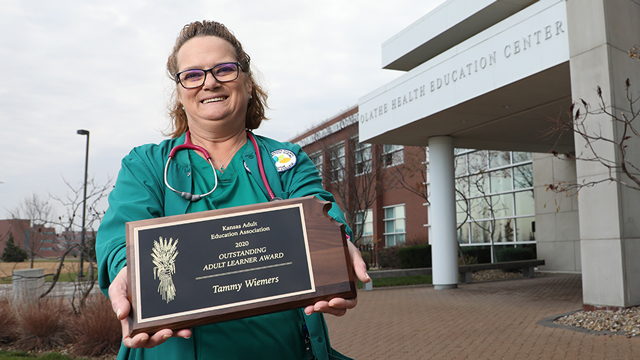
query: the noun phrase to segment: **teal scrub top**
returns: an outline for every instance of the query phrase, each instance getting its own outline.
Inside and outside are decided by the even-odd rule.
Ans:
[[[126,264],[124,222],[231,207],[270,201],[260,175],[254,148],[249,141],[233,156],[223,173],[217,170],[218,184],[214,192],[196,202],[187,201],[168,189],[164,183],[164,166],[171,148],[184,143],[184,135],[176,139],[167,140],[158,145],[146,145],[136,148],[125,158],[114,189],[109,196],[109,208],[101,224],[96,241],[96,250],[98,258],[100,287],[106,295],[111,281]],[[251,358],[268,359],[306,359],[316,357],[320,359],[346,359],[330,347],[326,325],[321,314],[305,315],[300,308],[276,313],[202,326],[193,328],[193,336],[189,339],[172,338],[161,345],[151,349],[129,349],[123,346],[117,359],[247,359]],[[316,167],[298,146],[257,136],[267,180],[277,197],[288,198],[315,195],[324,200],[333,201],[333,197],[323,189]],[[211,166],[200,156],[191,150],[183,150],[176,153],[167,173],[168,180],[172,187],[179,191],[201,194],[208,192],[215,184]],[[286,149],[294,155],[294,165],[279,172],[271,156],[272,151]],[[334,204],[329,214],[337,220],[345,224],[343,212]],[[305,341],[306,337],[305,326],[309,329],[309,340]]]

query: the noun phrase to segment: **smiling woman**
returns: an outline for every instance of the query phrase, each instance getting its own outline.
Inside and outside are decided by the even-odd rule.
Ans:
[[[176,78],[181,86],[177,86],[177,98],[185,113],[193,142],[207,145],[204,139],[209,139],[213,135],[226,138],[233,137],[238,138],[237,144],[245,141],[246,117],[253,85],[250,76],[243,71],[240,75],[233,46],[227,41],[215,36],[197,36],[185,42],[179,51],[177,58],[178,71]],[[228,69],[225,81],[220,81],[215,75],[207,77],[208,72],[214,74],[212,69]],[[185,82],[190,83],[189,87],[185,86]],[[202,76],[195,76],[185,77],[193,74]],[[211,69],[206,71],[200,69]]]
[[[116,185],[109,198],[110,205],[98,232],[96,243],[101,289],[110,296],[113,308],[122,323],[124,337],[119,359],[291,359],[319,358],[326,359],[347,359],[331,348],[323,313],[341,316],[358,303],[356,299],[335,298],[302,308],[175,331],[164,329],[152,334],[141,333],[130,337],[128,317],[131,306],[127,298],[128,287],[125,242],[125,222],[266,202],[277,199],[297,198],[313,195],[332,204],[329,215],[346,227],[347,236],[352,237],[342,213],[331,194],[324,190],[315,166],[299,146],[255,135],[251,131],[259,127],[264,117],[266,94],[253,79],[249,57],[240,43],[224,25],[211,21],[189,23],[180,33],[167,64],[167,70],[176,87],[170,110],[173,126],[169,140],[135,148],[123,161]],[[367,282],[366,266],[355,246],[349,242],[348,246],[355,273],[361,281]],[[226,260],[226,266],[239,266],[258,261],[250,249],[237,251],[237,258]],[[257,223],[247,222],[240,231],[255,233],[268,231],[269,227],[257,227]],[[247,286],[273,282],[281,277],[268,277],[236,283]],[[180,261],[194,261],[176,259],[180,251],[171,252],[171,275],[179,271]],[[211,291],[216,293],[231,290],[221,283]],[[174,289],[170,287],[171,301],[179,301]],[[202,296],[201,293],[183,293],[187,296]],[[214,264],[201,264],[202,268],[215,267]]]
[[[190,64],[179,64],[179,56],[191,55],[188,51],[180,53],[184,45],[191,40],[202,41],[196,37],[203,37],[223,40],[226,44],[217,43],[226,48],[227,55],[231,62],[239,63],[239,68],[250,83],[250,91],[247,109],[246,122],[246,128],[252,130],[257,129],[263,120],[266,120],[265,113],[267,94],[254,79],[251,70],[250,57],[244,50],[241,44],[229,30],[222,24],[214,22],[195,22],[184,27],[177,39],[172,53],[167,62],[168,76],[178,84],[180,83],[179,73],[187,69],[194,69],[187,66],[205,69],[218,64],[214,64],[210,66]],[[169,134],[174,138],[183,134],[188,129],[188,121],[186,111],[180,98],[181,89],[177,85],[169,112],[173,122],[173,131]],[[192,85],[184,88],[193,89]],[[233,80],[220,79],[226,82]],[[217,44],[209,44],[214,47]],[[203,43],[207,43],[205,38]]]

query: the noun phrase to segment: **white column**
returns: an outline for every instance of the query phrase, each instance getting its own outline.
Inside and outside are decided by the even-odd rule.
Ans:
[[[430,194],[430,210],[431,238],[433,282],[435,290],[440,290],[457,288],[458,280],[458,265],[456,229],[455,193],[454,154],[453,137],[441,136],[429,138],[429,151],[430,155],[429,164],[429,176],[431,189]]]
[[[602,183],[595,186],[581,189],[578,197],[583,291],[583,301],[585,309],[627,307],[640,305],[640,261],[640,192],[616,183]],[[640,87],[640,73],[637,60],[630,59],[627,52],[638,40],[640,32],[640,2],[633,0],[582,0],[578,2],[567,0],[568,28],[570,39],[571,97],[580,105],[582,99],[591,105],[592,110],[597,109],[599,101],[595,90],[599,85],[609,111],[618,114],[629,111],[629,103],[626,98],[625,81],[630,78],[634,99]],[[605,114],[587,116],[585,123],[589,134],[600,134],[604,137],[620,141],[623,133],[621,124],[614,122]],[[576,165],[577,183],[596,182],[609,177],[609,169],[597,163],[577,160]],[[602,141],[592,142],[595,154],[606,159],[619,160],[618,150],[613,144]],[[640,164],[640,141],[631,133],[633,139],[627,149],[628,161],[635,165]],[[581,137],[576,136],[575,153],[583,157],[593,155]],[[619,171],[613,175],[623,181],[630,181]]]

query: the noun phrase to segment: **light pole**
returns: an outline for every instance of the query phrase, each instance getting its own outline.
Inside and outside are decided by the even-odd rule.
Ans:
[[[89,140],[90,134],[88,130],[81,129],[76,131],[78,135],[86,135],[86,143],[85,164],[84,189],[83,200],[82,223],[81,241],[80,264],[80,270],[79,277],[84,277],[83,270],[83,265],[85,246],[86,228],[85,230],[86,216],[87,185],[88,169]]]

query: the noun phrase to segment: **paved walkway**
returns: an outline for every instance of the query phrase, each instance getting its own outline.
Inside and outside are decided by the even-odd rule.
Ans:
[[[432,286],[375,289],[369,292],[359,291],[359,305],[341,318],[327,316],[333,348],[357,360],[426,359],[513,359],[524,360],[528,359],[599,360],[640,359],[640,338],[630,338],[620,335],[603,335],[577,331],[561,326],[550,327],[542,325],[552,323],[543,319],[582,309],[581,275],[554,274],[532,279],[504,280],[460,285],[458,289],[435,291]]]

